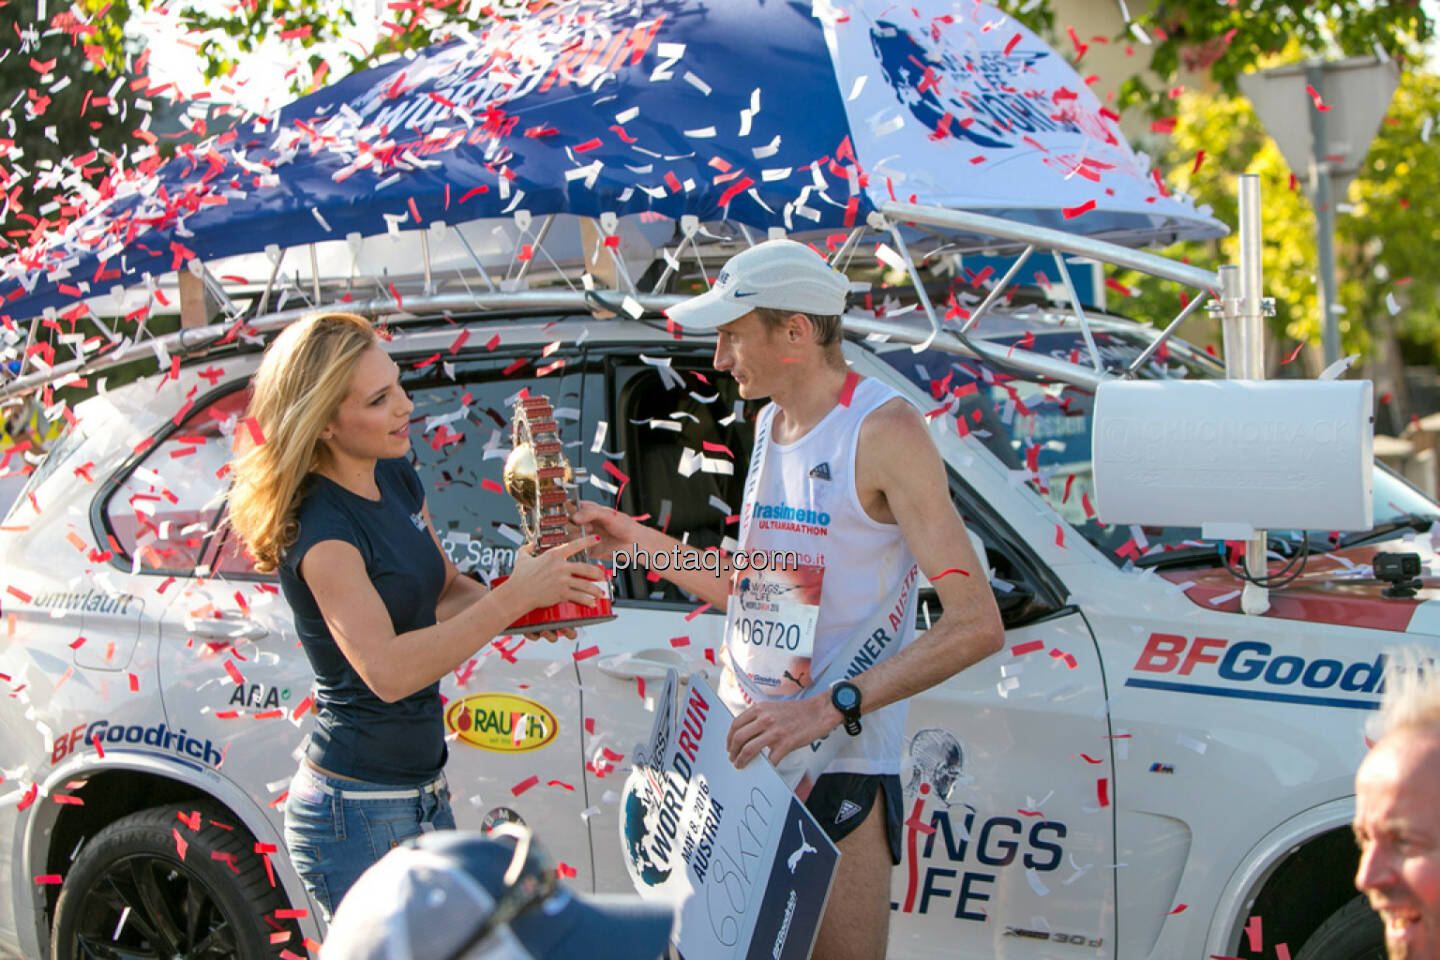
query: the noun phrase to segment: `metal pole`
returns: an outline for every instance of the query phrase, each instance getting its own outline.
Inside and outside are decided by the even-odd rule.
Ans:
[[[1309,111],[1311,135],[1310,197],[1316,216],[1317,273],[1319,305],[1322,313],[1322,345],[1325,365],[1328,366],[1341,358],[1341,346],[1338,319],[1335,309],[1337,291],[1334,244],[1335,220],[1330,164],[1326,157],[1326,121],[1324,112],[1311,107]],[[1316,64],[1306,68],[1307,81],[1320,96],[1324,95],[1324,70],[1322,65]]]
[[[1233,367],[1240,379],[1255,380],[1264,378],[1264,336],[1265,306],[1263,296],[1263,278],[1260,183],[1257,175],[1242,175],[1239,179],[1239,236],[1240,256],[1238,309],[1234,329],[1238,355]],[[1267,539],[1265,530],[1256,530],[1246,543],[1244,568],[1251,577],[1264,577],[1268,571],[1266,555]],[[1247,581],[1242,589],[1241,608],[1247,615],[1260,615],[1269,610],[1268,589]],[[1227,354],[1227,374],[1233,368]]]

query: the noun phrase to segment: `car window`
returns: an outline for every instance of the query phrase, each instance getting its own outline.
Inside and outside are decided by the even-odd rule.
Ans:
[[[754,436],[754,418],[765,402],[742,402],[734,379],[713,371],[709,349],[699,352],[668,352],[660,362],[657,353],[648,364],[634,354],[609,350],[606,362],[611,379],[608,450],[624,455],[611,463],[629,479],[621,489],[619,508],[633,515],[649,515],[652,524],[684,542],[705,548],[735,549],[744,480]],[[642,569],[615,573],[618,597],[689,604],[689,600],[669,580],[650,579]]]
[[[413,400],[411,458],[424,484],[429,511],[444,551],[461,572],[473,573],[485,580],[510,573],[516,548],[523,543],[517,504],[503,489],[503,466],[512,445],[510,420],[514,400],[522,391],[547,397],[553,407],[567,460],[578,466],[580,449],[592,442],[581,434],[582,393],[589,374],[581,367],[578,352],[564,348],[547,353],[540,368],[528,362],[517,368],[515,363],[536,353],[494,353],[453,363],[454,380],[436,364],[419,372],[402,359],[403,384]]]
[[[117,561],[131,567],[137,557],[140,572],[187,575],[193,571],[212,541],[210,535],[219,517],[222,493],[227,484],[222,474],[230,458],[234,423],[247,405],[248,391],[239,389],[196,406],[173,432],[151,446],[120,480],[103,504],[102,517]]]
[[[585,374],[575,350],[551,351],[538,369],[531,361],[534,352],[495,351],[441,365],[418,357],[396,357],[402,368],[402,385],[415,405],[411,418],[411,461],[421,478],[434,527],[444,551],[460,571],[485,579],[510,573],[516,547],[523,542],[516,503],[503,490],[503,467],[511,446],[510,417],[514,399],[523,391],[546,396],[552,403],[568,458],[575,464],[580,444],[580,402]],[[216,572],[229,576],[258,576],[234,536],[227,536],[219,545]]]
[[[1150,553],[1201,543],[1199,527],[1100,524],[1095,512],[1092,457],[1093,391],[1063,383],[1042,381],[1027,374],[933,350],[914,355],[907,349],[883,353],[883,359],[933,396],[936,407],[959,417],[958,429],[979,439],[1008,469],[1025,472],[1029,483],[1068,523],[1120,565]],[[1155,355],[1137,374],[1143,379],[1197,379],[1223,376],[1221,365],[1183,344],[1172,343]],[[1377,528],[1409,514],[1435,515],[1436,507],[1415,490],[1377,467],[1374,488],[1374,521]],[[1063,359],[1082,362],[1087,348],[1078,329],[999,337],[992,341],[1004,347],[1033,339],[1031,350]],[[1097,330],[1093,335],[1103,359],[1111,367],[1132,362],[1149,342],[1137,334]],[[1327,532],[1311,532],[1313,548],[1328,549]],[[1299,532],[1271,531],[1278,538],[1299,539]]]

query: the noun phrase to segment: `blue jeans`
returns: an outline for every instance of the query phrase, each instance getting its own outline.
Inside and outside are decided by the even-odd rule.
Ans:
[[[285,807],[284,836],[291,863],[328,923],[344,895],[366,869],[405,840],[433,829],[456,829],[444,775],[429,783],[412,787],[389,785],[324,776],[303,762],[291,782]]]

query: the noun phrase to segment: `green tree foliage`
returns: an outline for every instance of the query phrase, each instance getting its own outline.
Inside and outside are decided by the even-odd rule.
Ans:
[[[1429,73],[1407,72],[1371,147],[1365,166],[1344,197],[1337,197],[1336,247],[1341,333],[1345,352],[1369,354],[1395,333],[1440,361],[1440,263],[1433,254],[1440,242],[1440,129],[1430,132],[1440,108],[1440,77]],[[1236,177],[1243,172],[1260,176],[1264,217],[1264,279],[1267,294],[1276,300],[1271,360],[1283,360],[1301,343],[1319,344],[1321,329],[1316,281],[1315,216],[1302,177],[1295,177],[1244,97],[1189,93],[1179,100],[1179,121],[1160,160],[1171,184],[1212,205],[1219,220],[1236,223]],[[1135,315],[1160,320],[1180,309],[1174,288],[1129,274],[1121,279],[1135,288],[1135,297],[1123,308]],[[1178,246],[1165,251],[1210,269],[1239,260],[1237,234],[1216,241]]]
[[[1139,104],[1152,110],[1164,109],[1168,84],[1183,71],[1205,75],[1227,94],[1236,95],[1238,78],[1263,60],[1289,49],[1303,57],[1318,56],[1335,57],[1383,52],[1390,57],[1413,58],[1434,32],[1434,24],[1424,6],[1412,0],[1221,0],[1158,0],[1150,4],[1135,2],[1134,29],[1151,38],[1149,68],[1152,78],[1138,72],[1122,85],[1120,98],[1123,109]]]

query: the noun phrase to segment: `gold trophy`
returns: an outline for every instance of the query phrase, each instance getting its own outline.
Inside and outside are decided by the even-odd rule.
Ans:
[[[511,419],[513,448],[505,463],[503,477],[505,490],[517,502],[521,528],[528,542],[537,544],[537,553],[562,545],[572,539],[566,529],[571,500],[567,487],[573,482],[574,472],[564,454],[552,408],[548,399],[542,395],[516,398]],[[532,632],[582,626],[615,619],[610,596],[597,597],[591,607],[568,601],[534,609],[510,625],[517,632]],[[573,558],[575,562],[591,562],[583,550]],[[496,578],[494,584],[498,586],[506,578]],[[608,589],[608,579],[601,582]]]

